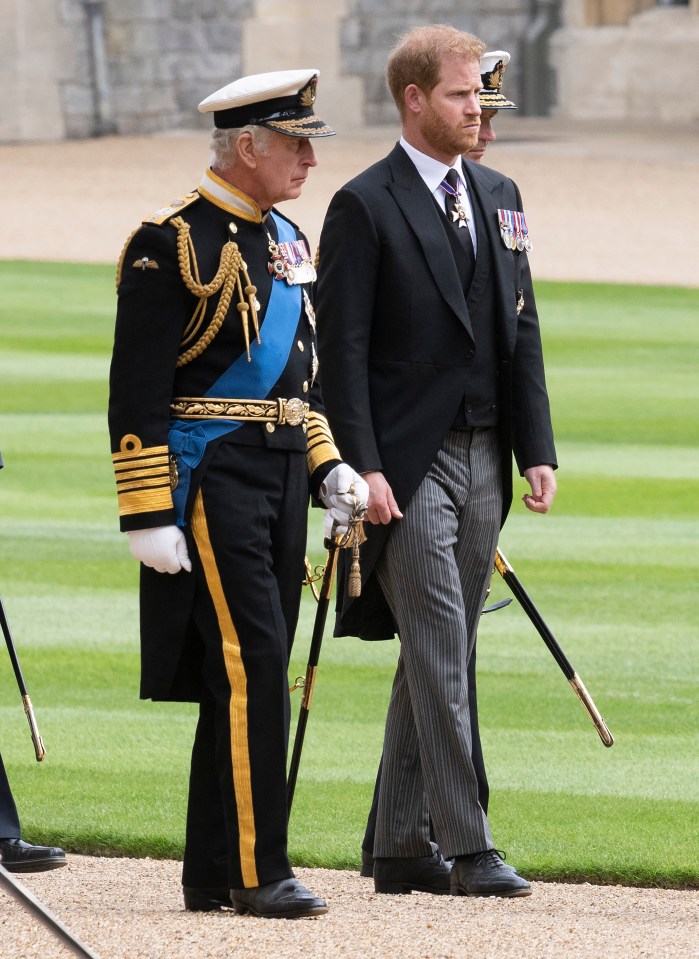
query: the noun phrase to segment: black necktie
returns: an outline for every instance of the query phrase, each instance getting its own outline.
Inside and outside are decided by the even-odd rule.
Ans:
[[[457,235],[468,261],[467,274],[467,287],[472,277],[475,266],[475,253],[468,223],[468,219],[461,205],[459,197],[459,174],[454,168],[450,168],[443,182],[449,186],[445,191],[445,206],[448,219]]]

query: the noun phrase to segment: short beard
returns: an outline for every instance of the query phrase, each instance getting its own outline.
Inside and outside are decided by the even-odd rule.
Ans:
[[[468,131],[455,129],[446,122],[432,107],[428,100],[422,115],[420,128],[423,137],[431,147],[441,153],[454,156],[465,153],[474,148],[478,140],[478,130]]]

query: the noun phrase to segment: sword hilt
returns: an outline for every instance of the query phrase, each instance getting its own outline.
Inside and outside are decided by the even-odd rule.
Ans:
[[[347,595],[352,598],[358,598],[361,594],[361,587],[360,546],[366,539],[363,526],[363,522],[366,511],[366,507],[361,504],[357,497],[353,495],[354,503],[352,514],[349,520],[346,533],[339,539],[339,547],[352,549],[352,558],[347,583]],[[350,494],[354,494],[354,485],[352,484],[349,490]]]

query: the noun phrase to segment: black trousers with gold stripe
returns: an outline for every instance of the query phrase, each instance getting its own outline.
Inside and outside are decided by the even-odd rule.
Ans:
[[[229,443],[219,446],[198,489],[189,530],[197,587],[193,618],[204,649],[203,672],[204,690],[192,756],[183,879],[185,886],[243,888],[261,885],[292,876],[287,854],[286,763],[289,727],[288,659],[296,627],[304,569],[308,495],[305,454]]]

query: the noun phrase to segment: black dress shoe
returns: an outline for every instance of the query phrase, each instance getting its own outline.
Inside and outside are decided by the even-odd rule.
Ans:
[[[11,872],[34,872],[50,870],[67,865],[66,855],[63,849],[58,847],[49,847],[29,844],[18,838],[0,839],[0,861],[4,868]]]
[[[436,894],[450,894],[450,876],[452,867],[450,862],[445,861],[436,846],[432,855],[423,857],[375,858],[373,874],[376,893],[404,894],[414,890]]]
[[[361,865],[359,875],[365,878],[372,878],[374,874],[374,858],[372,854],[362,849],[361,856]]]
[[[183,886],[185,909],[189,911],[215,911],[225,907],[232,908],[230,890],[226,887],[193,887]]]
[[[321,915],[328,911],[326,901],[317,897],[294,877],[253,888],[230,890],[232,903],[237,913],[241,915],[248,913],[258,917],[291,919]]]
[[[451,891],[453,895],[515,897],[531,895],[531,885],[512,868],[503,862],[504,854],[494,849],[490,849],[479,853],[456,857],[451,875]]]

